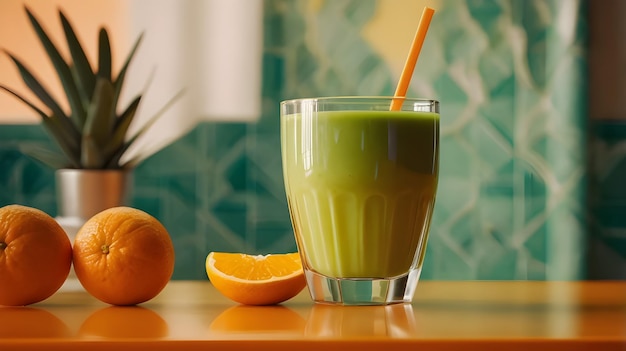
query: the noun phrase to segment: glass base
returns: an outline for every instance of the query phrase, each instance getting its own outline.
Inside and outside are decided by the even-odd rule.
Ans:
[[[421,271],[420,269],[415,269],[404,275],[392,278],[386,279],[350,278],[340,278],[328,277],[305,269],[305,274],[307,281],[307,285],[312,299],[318,303],[345,305],[386,305],[400,303],[410,303],[415,292]]]

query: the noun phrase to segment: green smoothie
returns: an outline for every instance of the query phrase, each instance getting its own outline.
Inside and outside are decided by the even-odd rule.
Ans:
[[[281,138],[286,191],[297,244],[307,268],[322,275],[339,278],[384,278],[397,277],[420,265],[423,258],[437,186],[439,162],[439,114],[428,112],[382,111],[326,111],[287,115],[281,119]]]

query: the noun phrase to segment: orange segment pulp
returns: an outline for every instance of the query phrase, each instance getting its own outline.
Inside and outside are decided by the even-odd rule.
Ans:
[[[236,253],[210,252],[206,260],[206,269],[208,277],[215,288],[228,298],[240,303],[250,305],[269,305],[281,303],[295,296],[304,288],[306,284],[300,258],[298,253],[267,255],[251,255]]]

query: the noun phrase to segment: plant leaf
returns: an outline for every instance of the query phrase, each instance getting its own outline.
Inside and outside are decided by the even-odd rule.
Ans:
[[[89,108],[85,125],[83,132],[83,138],[88,137],[97,146],[103,149],[111,138],[111,134],[115,125],[116,117],[112,104],[113,98],[113,87],[111,82],[103,78],[99,77],[97,80],[93,96],[92,102]]]
[[[81,161],[81,168],[88,169],[101,169],[104,167],[104,163],[101,151],[101,149],[94,140],[91,136],[85,135],[82,140]]]
[[[121,158],[128,148],[128,144],[123,144],[120,148],[116,150],[114,154],[113,154],[103,168],[108,169],[116,169],[125,168],[119,164]]]
[[[60,18],[62,23],[66,39],[72,58],[76,74],[76,80],[80,88],[78,93],[81,93],[84,107],[88,105],[94,91],[96,79],[95,75],[84,51],[70,23],[62,11],[59,11]]]
[[[141,42],[143,37],[143,33],[139,35],[132,48],[115,80],[114,85],[115,89],[115,93],[114,97],[115,105],[116,107],[120,96],[122,88],[124,84],[125,77],[130,63],[136,52]]]
[[[133,136],[130,140],[136,140],[140,136],[156,122],[173,104],[173,103],[183,95],[184,91],[185,90],[181,90],[166,102],[167,103],[144,124]]]
[[[57,124],[61,125],[61,131],[63,134],[63,139],[67,139],[67,142],[72,143],[72,150],[78,150],[78,141],[81,135],[74,125],[68,118],[58,104],[47,91],[32,74],[17,58],[10,54],[8,54],[16,65],[24,82],[41,101],[45,105],[51,110],[52,114],[49,118],[54,118],[58,119]],[[47,115],[33,104],[9,88],[2,86],[3,89],[12,94],[37,112],[43,118],[47,118]]]
[[[142,135],[172,106],[174,102],[182,96],[185,90],[181,90],[176,94],[154,115],[134,134],[131,138],[127,140],[122,148],[121,147],[122,153],[118,157],[120,158],[127,149]],[[134,167],[134,163],[132,165],[127,162],[126,164],[122,165],[122,168]],[[118,158],[117,162],[119,162]]]
[[[105,160],[110,160],[117,150],[123,147],[126,135],[135,115],[142,97],[138,95],[129,105],[125,111],[117,118],[116,124],[109,141],[104,150],[104,156]]]
[[[0,89],[4,90],[17,98],[32,109],[43,118],[47,118],[47,115],[40,109],[35,105],[25,98],[20,95],[16,92],[6,86],[0,85]]]
[[[124,130],[124,134],[132,122],[134,117],[142,98],[142,95],[137,95],[133,100],[127,107],[124,111],[118,118],[116,122],[115,129],[116,131],[122,129]]]
[[[67,168],[69,164],[71,164],[70,160],[66,156],[66,155],[50,149],[41,145],[35,144],[21,144],[20,147],[20,151],[25,154],[47,165],[52,168],[57,169]]]
[[[64,152],[74,168],[80,168],[80,151],[79,146],[74,146],[76,143],[76,139],[66,138],[64,129],[59,122],[60,118],[54,116],[42,118],[43,125],[53,137],[54,139]]]
[[[130,169],[135,167],[144,159],[142,155],[137,155],[127,161],[122,165],[121,166],[122,169]]]
[[[32,73],[25,66],[21,61],[11,54],[7,52],[7,54],[17,67],[22,79],[27,86],[41,101],[45,105],[51,110],[53,114],[60,116],[65,116],[67,119],[67,116],[63,110],[53,97],[49,93]]]
[[[111,68],[112,64],[111,52],[110,43],[109,39],[108,34],[105,28],[101,28],[99,32],[99,54],[98,71],[98,75],[112,82]]]
[[[50,134],[66,155],[68,159],[73,166],[78,167],[80,162],[79,157],[79,153],[80,153],[78,141],[80,137],[73,124],[64,116],[60,117],[53,114],[49,117],[40,109],[31,102],[7,87],[0,85],[0,89],[4,90],[17,98],[36,112],[41,117],[44,128],[47,129]]]
[[[72,111],[71,116],[78,129],[83,129],[85,117],[85,112],[82,105],[80,95],[69,66],[65,61],[40,24],[27,7],[25,7],[27,14],[34,29],[49,57],[58,75],[66,94],[70,107]]]

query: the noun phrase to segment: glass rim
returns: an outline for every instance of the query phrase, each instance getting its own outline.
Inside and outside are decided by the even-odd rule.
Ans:
[[[399,99],[404,101],[421,103],[438,104],[440,103],[439,100],[426,98],[407,97],[385,96],[328,96],[318,97],[300,98],[296,98],[284,100],[280,102],[281,105],[293,103],[299,103],[306,102],[304,103],[321,102],[330,102],[335,101],[339,102],[344,101],[356,101],[360,100],[367,101],[373,101],[377,100],[386,101],[391,101]]]

